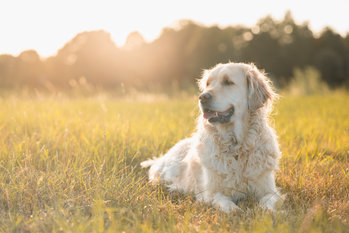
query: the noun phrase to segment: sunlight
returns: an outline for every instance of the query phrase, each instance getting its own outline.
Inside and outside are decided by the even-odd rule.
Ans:
[[[270,14],[279,20],[289,8],[297,22],[309,21],[312,29],[319,32],[324,26],[328,25],[336,29],[339,33],[345,34],[349,28],[349,22],[345,20],[348,1],[336,0],[326,3],[316,1],[317,11],[308,11],[314,6],[315,1],[303,1],[299,0],[293,1],[288,4],[275,0],[258,1],[250,0],[237,3],[232,1],[224,0],[215,1],[215,3],[208,1],[186,1],[182,0],[174,2],[157,0],[143,1],[132,0],[128,1],[85,1],[81,0],[71,1],[66,0],[60,1],[47,1],[43,0],[29,1],[14,0],[0,2],[0,24],[1,28],[0,47],[0,54],[5,53],[17,55],[23,50],[34,49],[43,57],[54,55],[62,46],[79,32],[95,30],[104,30],[110,33],[113,39],[119,47],[123,45],[129,33],[135,31],[139,31],[148,43],[158,37],[164,27],[174,24],[179,19],[190,19],[208,25],[216,24],[222,26],[241,24],[249,26],[253,26],[260,18]],[[322,15],[329,7],[333,10],[327,13],[326,18]]]

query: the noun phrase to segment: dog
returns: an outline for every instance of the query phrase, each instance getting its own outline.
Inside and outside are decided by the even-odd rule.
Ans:
[[[141,167],[150,167],[149,174],[149,179],[153,184],[162,183],[166,184],[170,190],[176,190],[186,193],[193,193],[198,201],[202,201],[214,206],[227,213],[233,211],[242,210],[237,205],[240,200],[252,194],[257,200],[261,207],[268,210],[274,211],[281,197],[275,183],[274,171],[278,169],[278,161],[281,155],[278,144],[276,134],[273,129],[268,123],[268,117],[274,100],[277,96],[272,87],[270,80],[254,64],[234,63],[219,64],[209,70],[204,71],[203,75],[199,82],[199,87],[202,92],[199,97],[199,105],[201,113],[198,119],[196,132],[190,137],[180,141],[168,151],[165,155],[142,162]]]

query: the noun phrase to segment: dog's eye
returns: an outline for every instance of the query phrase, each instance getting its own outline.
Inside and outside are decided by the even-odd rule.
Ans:
[[[223,85],[228,86],[236,84],[232,81],[228,79],[224,79],[223,81]]]
[[[206,87],[209,86],[210,82],[208,80],[206,83]]]

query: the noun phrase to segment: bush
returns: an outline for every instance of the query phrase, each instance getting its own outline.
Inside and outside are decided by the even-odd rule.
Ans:
[[[319,71],[316,68],[312,67],[307,67],[303,69],[297,68],[296,68],[293,73],[294,74],[292,79],[291,80],[289,85],[286,89],[286,93],[293,95],[306,95],[321,94],[325,94],[329,92],[329,88],[327,84],[321,80],[321,76]]]

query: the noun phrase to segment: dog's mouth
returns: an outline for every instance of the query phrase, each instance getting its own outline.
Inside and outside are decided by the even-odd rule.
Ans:
[[[211,123],[217,123],[215,122],[222,123],[227,123],[231,120],[230,119],[234,112],[234,107],[232,107],[227,110],[222,112],[215,111],[208,109],[204,109],[203,111],[203,115],[204,119],[208,120]]]

